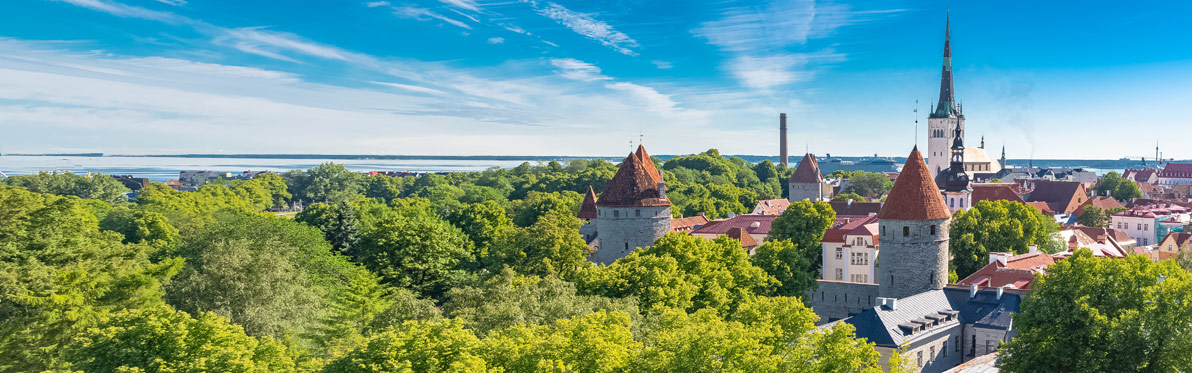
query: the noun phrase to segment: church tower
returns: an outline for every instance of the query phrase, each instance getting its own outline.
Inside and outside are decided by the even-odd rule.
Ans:
[[[910,154],[887,199],[878,214],[881,250],[877,281],[879,285],[878,296],[888,298],[903,298],[930,290],[941,289],[947,284],[949,271],[949,230],[951,214],[941,197],[941,192],[932,178],[923,157],[916,147]]]
[[[972,188],[969,183],[969,175],[965,172],[964,161],[965,148],[963,144],[963,135],[959,126],[953,131],[953,144],[951,148],[951,162],[949,168],[940,172],[935,179],[937,186],[943,190],[943,196],[950,212],[954,213],[959,210],[965,210],[971,207],[971,200]]]
[[[638,248],[652,246],[656,240],[670,231],[671,216],[670,203],[666,196],[666,187],[662,177],[644,147],[639,146],[635,152],[628,155],[600,197],[594,201],[596,208],[595,226],[598,230],[596,234],[597,248],[590,258],[594,263],[609,264]]]
[[[932,178],[949,166],[950,153],[949,148],[954,138],[954,128],[959,127],[961,135],[963,135],[965,118],[954,97],[953,84],[953,76],[950,47],[950,17],[946,21],[943,62],[939,100],[935,108],[928,118],[929,135],[927,164]]]

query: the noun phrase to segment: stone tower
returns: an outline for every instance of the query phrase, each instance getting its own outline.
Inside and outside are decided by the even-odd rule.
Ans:
[[[600,197],[596,201],[597,249],[590,258],[594,263],[609,264],[638,248],[652,246],[654,241],[666,234],[670,229],[671,216],[670,203],[666,196],[666,188],[662,177],[643,147],[639,146],[635,152],[628,155]]]
[[[590,185],[577,216],[582,222],[580,232],[586,242],[590,244],[597,236],[597,223],[595,220],[598,215],[596,203],[597,199],[593,188]]]
[[[818,167],[818,164],[814,155],[807,153],[800,162],[796,169],[792,174],[789,180],[789,185],[788,200],[792,202],[807,200],[815,202],[824,200],[822,177]]]
[[[950,167],[940,172],[935,179],[936,184],[943,192],[943,196],[946,204],[951,213],[961,210],[965,210],[971,207],[972,188],[969,183],[969,177],[964,168],[964,156],[965,148],[963,144],[963,137],[958,126],[954,132]]]
[[[929,167],[931,177],[934,178],[939,172],[948,167],[950,154],[949,148],[954,138],[954,128],[959,127],[963,136],[965,119],[960,107],[955,100],[953,88],[953,76],[950,47],[950,19],[946,21],[941,82],[939,100],[935,108],[928,118],[929,134],[927,163]]]
[[[878,268],[879,297],[902,298],[930,290],[943,288],[948,280],[950,213],[941,196],[941,192],[932,178],[923,157],[916,147],[911,153],[878,215],[881,250]]]

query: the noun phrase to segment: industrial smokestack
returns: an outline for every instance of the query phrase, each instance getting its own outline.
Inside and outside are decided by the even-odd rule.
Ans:
[[[784,168],[788,168],[789,157],[787,143],[787,128],[786,113],[780,113],[780,163]]]

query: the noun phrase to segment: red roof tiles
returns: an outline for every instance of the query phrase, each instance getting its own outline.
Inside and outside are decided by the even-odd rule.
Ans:
[[[945,204],[941,193],[938,187],[931,177],[924,159],[916,147],[910,154],[901,172],[878,215],[879,219],[900,220],[928,220],[947,219],[952,216]]]
[[[1055,213],[1046,202],[1026,202],[1026,204],[1034,208],[1041,213],[1045,215],[1054,215]]]
[[[1104,210],[1108,210],[1116,208],[1125,208],[1117,200],[1109,197],[1097,196],[1086,201],[1077,207],[1073,212],[1078,217],[1082,215],[1084,207],[1090,205]]]
[[[789,207],[790,203],[788,200],[783,198],[784,199],[779,199],[763,200],[759,201],[752,212],[752,214],[761,215],[779,215]]]
[[[1168,163],[1159,174],[1159,177],[1168,178],[1192,178],[1192,164],[1176,163]]]
[[[597,218],[597,209],[595,192],[590,185],[589,188],[582,203],[577,217],[581,219],[593,219]]]
[[[726,234],[731,228],[740,228],[751,234],[758,234],[765,235],[769,233],[772,223],[778,215],[738,215],[725,220],[712,221],[691,232],[691,234],[708,234],[721,235]]]
[[[823,180],[815,157],[808,152],[801,161],[790,178],[790,183],[819,183]]]
[[[656,183],[662,181],[662,178],[653,161],[643,146],[639,144],[639,147],[636,149],[635,154],[642,162],[648,172]]]
[[[1000,287],[1006,285],[1014,285],[1019,289],[1029,289],[1030,285],[1034,280],[1037,273],[1041,273],[1051,265],[1055,263],[1055,258],[1042,252],[1033,252],[1008,258],[1004,265],[999,261],[995,261],[980,269],[956,284],[963,285],[976,285],[988,287]]]
[[[748,233],[744,229],[737,227],[729,229],[726,235],[741,242],[742,247],[749,248],[759,246],[755,239]]]
[[[631,153],[625,159],[605,190],[597,201],[597,206],[620,207],[652,207],[671,206],[669,200],[660,198],[658,184],[650,170],[637,154]]]
[[[1046,202],[1051,210],[1067,214],[1072,212],[1088,199],[1087,193],[1082,183],[1078,182],[1059,181],[1039,180],[1034,183],[1035,187],[1026,200],[1029,202]]]
[[[699,215],[687,217],[675,218],[671,219],[670,227],[673,232],[683,232],[690,231],[706,224],[710,221],[705,217],[707,216]]]
[[[1015,192],[1013,187],[1009,184],[975,184],[970,184],[973,190],[971,197],[973,205],[980,201],[995,201],[1004,200],[1022,203],[1026,202]]]
[[[855,201],[851,203],[847,201],[833,201],[829,203],[838,216],[843,215],[863,215],[876,214],[881,211],[882,203],[880,202],[863,202]]]

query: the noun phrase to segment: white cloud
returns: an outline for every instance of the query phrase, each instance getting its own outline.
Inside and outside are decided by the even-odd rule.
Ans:
[[[556,59],[551,59],[550,63],[559,70],[557,70],[558,75],[567,79],[581,81],[608,80],[612,78],[601,75],[601,69],[595,65],[575,59],[569,58],[558,58]]]
[[[388,82],[381,82],[375,81],[371,83],[397,88],[413,92],[424,93],[436,95],[445,95],[446,93],[442,91],[430,88],[419,86],[404,84]]]
[[[167,12],[156,11],[134,6],[130,6],[116,2],[104,0],[58,0],[60,1],[82,7],[111,14],[120,17],[154,20],[174,24],[193,22],[186,18]]]
[[[187,0],[155,0],[157,1],[164,4],[175,6],[180,6],[185,5],[187,4]]]
[[[402,17],[421,20],[425,20],[429,18],[439,20],[455,26],[467,29],[471,29],[472,27],[460,21],[456,20],[440,14],[429,9],[406,6],[404,7],[397,7],[393,8],[394,14]]]
[[[651,63],[655,65],[658,69],[669,69],[673,68],[673,64],[671,62],[659,60],[652,60]]]
[[[451,5],[460,8],[476,12],[480,11],[475,1],[471,0],[439,0],[443,3]]]
[[[258,54],[266,57],[294,61],[278,52],[291,52],[328,59],[343,60],[348,60],[348,53],[336,48],[304,40],[292,34],[272,31],[257,27],[226,29],[224,33],[215,40],[216,44],[230,41],[232,46],[244,52]]]
[[[387,7],[391,4],[387,1],[373,1],[371,2],[365,3],[365,6],[370,8],[379,7]]]
[[[505,39],[501,37],[493,37],[487,39],[487,42],[491,44],[500,44],[504,43]]]
[[[522,0],[529,2],[539,14],[551,19],[579,34],[597,41],[606,46],[611,48],[619,53],[634,56],[638,54],[634,49],[639,48],[639,44],[627,35],[614,29],[611,25],[595,19],[589,15],[573,11],[553,2],[548,2],[542,5],[532,0]]]

